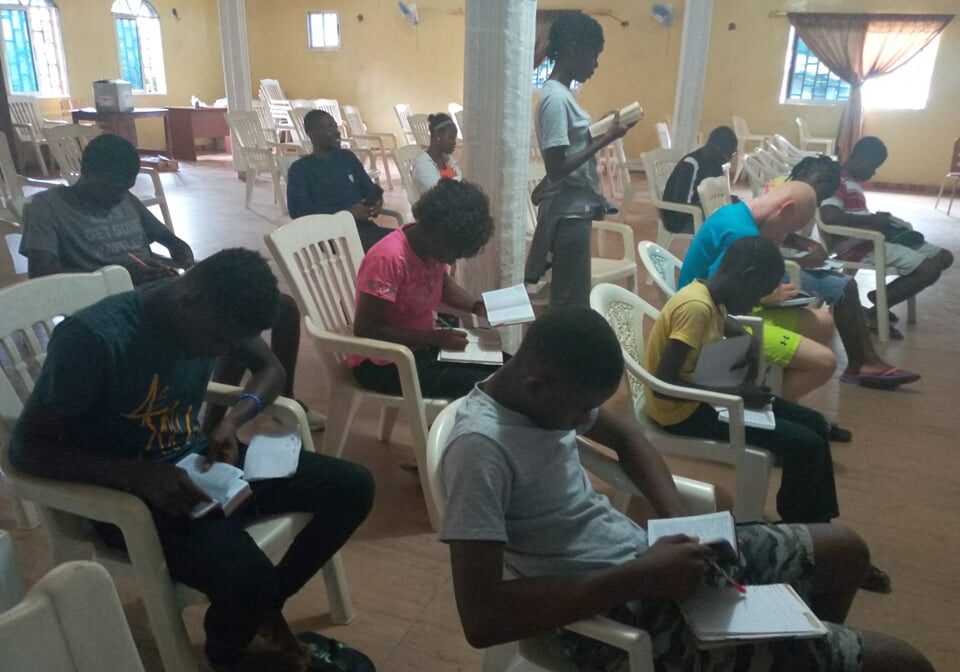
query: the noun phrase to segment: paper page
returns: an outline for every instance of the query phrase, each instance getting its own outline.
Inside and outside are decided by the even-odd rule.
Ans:
[[[760,409],[744,409],[744,422],[745,426],[761,429],[772,430],[776,428],[776,420],[771,403],[764,407]],[[727,409],[722,407],[715,407],[719,414],[718,419],[722,422],[729,423],[729,413]]]
[[[302,445],[302,441],[298,432],[293,432],[281,435],[255,435],[249,443],[245,458],[243,474],[247,481],[277,478],[287,478],[297,471]]]
[[[748,333],[737,336],[709,342],[702,347],[693,373],[690,378],[690,382],[699,385],[710,387],[732,387],[743,383],[749,367],[745,365],[733,368],[744,363],[752,338]]]
[[[192,481],[211,498],[211,502],[199,502],[190,513],[191,518],[201,517],[217,506],[222,506],[230,501],[230,490],[236,482],[242,479],[243,472],[232,465],[221,462],[214,462],[206,472],[202,470],[205,460],[204,456],[197,454],[191,454],[179,461],[177,466],[187,472]]]
[[[469,363],[491,365],[503,365],[503,356],[500,335],[498,331],[491,329],[477,329],[475,330],[467,330],[467,346],[464,351],[441,350],[438,355],[438,360],[448,362]]]
[[[488,321],[491,326],[526,322],[534,320],[534,312],[524,285],[520,284],[506,288],[481,293],[486,308]]]
[[[787,584],[748,586],[745,597],[730,587],[703,587],[691,598],[682,603],[682,608],[696,635],[701,639],[732,638],[756,636],[807,636],[825,633],[825,628],[808,607]]]
[[[727,542],[733,549],[737,549],[737,543],[734,518],[728,510],[715,513],[693,516],[649,520],[647,530],[648,544],[652,545],[660,538],[677,534],[683,534],[699,537],[702,545],[709,545],[721,541]]]

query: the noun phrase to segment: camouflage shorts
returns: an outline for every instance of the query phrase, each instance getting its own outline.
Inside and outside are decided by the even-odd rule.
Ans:
[[[862,642],[859,633],[849,628],[827,623],[828,633],[822,638],[799,640],[785,640],[727,647],[703,651],[698,649],[678,605],[672,602],[644,602],[621,607],[608,614],[611,618],[646,630],[651,638],[656,670],[662,672],[769,672],[786,668],[826,672],[859,672],[862,666]],[[746,584],[788,583],[807,601],[811,592],[814,562],[813,545],[808,529],[802,525],[753,525],[737,526],[741,555],[740,566],[731,572]],[[552,647],[573,661],[580,670],[600,672],[627,670],[625,652],[562,630],[551,640]]]

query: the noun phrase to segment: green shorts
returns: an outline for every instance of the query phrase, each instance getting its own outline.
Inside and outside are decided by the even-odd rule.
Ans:
[[[786,308],[777,308],[771,309],[759,308],[754,311],[754,315],[762,318],[764,323],[763,336],[765,361],[785,368],[791,362],[797,351],[803,337],[797,331],[800,313],[798,309]]]

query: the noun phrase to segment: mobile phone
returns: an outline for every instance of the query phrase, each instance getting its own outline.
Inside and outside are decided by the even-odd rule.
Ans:
[[[374,185],[374,190],[368,196],[364,201],[364,204],[371,207],[376,205],[382,201],[383,196],[384,192],[383,188],[378,185]]]

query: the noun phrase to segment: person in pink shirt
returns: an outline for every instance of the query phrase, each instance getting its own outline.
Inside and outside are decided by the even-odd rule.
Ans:
[[[488,197],[472,183],[442,179],[413,206],[414,222],[386,236],[366,253],[358,271],[354,335],[404,344],[413,350],[422,393],[427,397],[458,398],[467,394],[476,383],[490,375],[494,370],[491,366],[438,362],[439,349],[463,350],[467,343],[465,331],[437,327],[435,313],[441,304],[452,309],[485,317],[484,302],[459,286],[449,275],[450,265],[459,259],[470,258],[478,254],[494,232]],[[354,356],[347,361],[357,381],[367,389],[389,394],[401,394],[401,384],[396,366],[384,361]]]

